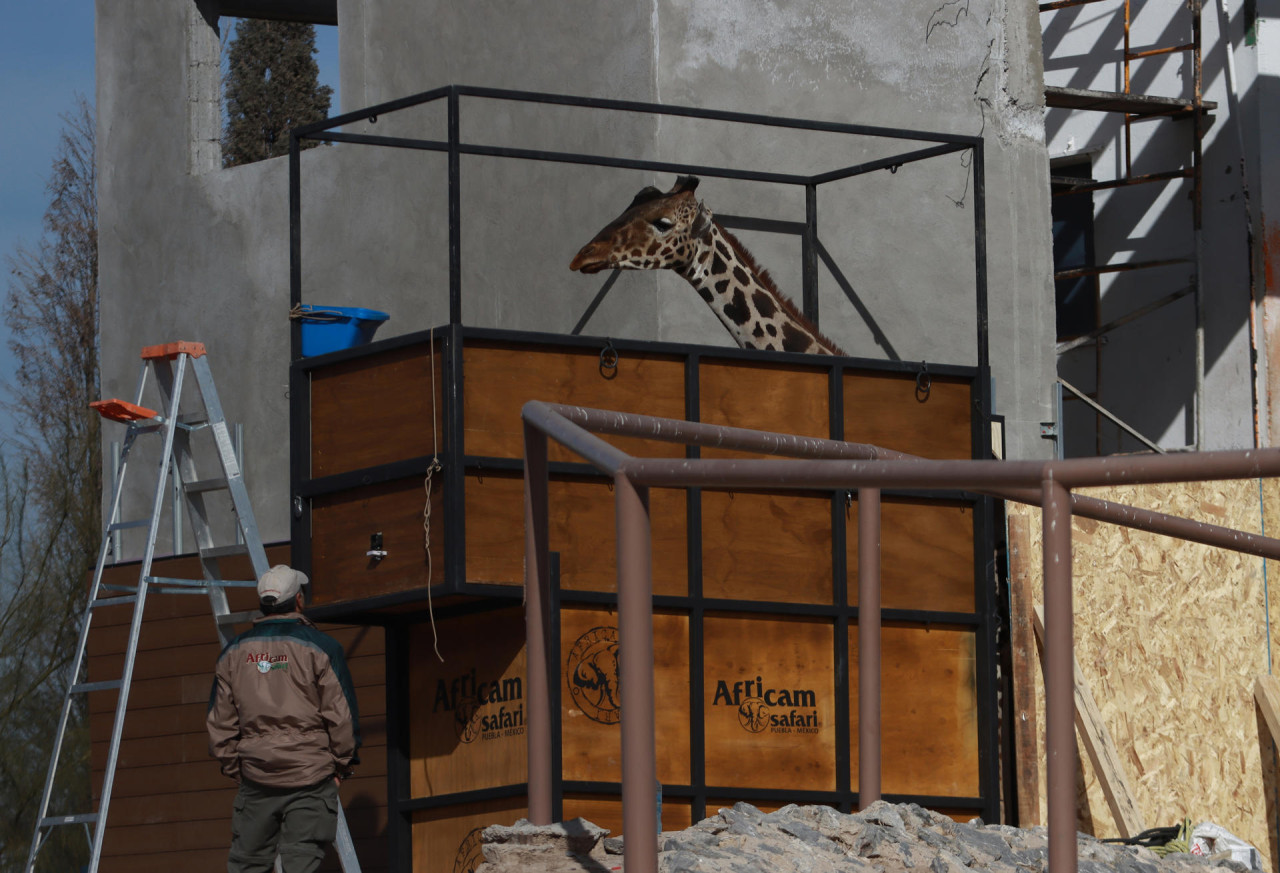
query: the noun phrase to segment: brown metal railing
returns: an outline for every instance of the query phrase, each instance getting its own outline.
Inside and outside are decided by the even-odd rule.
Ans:
[[[1077,873],[1076,834],[1071,517],[1075,514],[1268,558],[1280,558],[1280,540],[1072,494],[1072,489],[1091,486],[1269,477],[1280,475],[1280,449],[1094,458],[1046,461],[927,460],[871,446],[531,401],[524,406],[528,687],[529,819],[536,824],[550,824],[552,812],[552,716],[549,703],[558,665],[549,652],[551,622],[548,532],[548,438],[556,440],[613,478],[617,513],[618,617],[621,657],[622,798],[627,867],[635,873],[657,873],[657,850],[652,791],[656,781],[649,487],[729,487],[743,489],[855,489],[859,491],[859,802],[864,806],[880,796],[880,561],[880,488],[965,489],[1042,507],[1044,542],[1045,660],[1049,867],[1057,873]],[[599,433],[779,455],[768,459],[663,459],[630,457],[595,434]]]

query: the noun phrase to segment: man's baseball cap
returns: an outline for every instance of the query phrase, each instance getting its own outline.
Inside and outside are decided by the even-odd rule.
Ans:
[[[259,599],[274,597],[276,603],[291,601],[309,581],[305,574],[286,565],[281,564],[272,567],[262,575],[258,582],[257,589]]]

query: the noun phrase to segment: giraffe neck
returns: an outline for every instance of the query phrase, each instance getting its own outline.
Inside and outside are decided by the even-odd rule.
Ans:
[[[821,335],[813,324],[802,316],[791,301],[781,295],[766,272],[760,270],[740,243],[714,220],[708,240],[696,242],[697,249],[686,267],[677,271],[698,292],[742,348],[817,354],[844,355],[833,343]]]

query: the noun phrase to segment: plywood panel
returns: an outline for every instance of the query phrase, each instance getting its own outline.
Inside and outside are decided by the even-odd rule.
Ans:
[[[409,697],[410,740],[409,750],[412,797],[428,797],[521,783],[527,779],[527,751],[525,709],[526,660],[524,614],[521,608],[510,608],[437,621],[439,659],[430,624],[419,624],[410,630]]]
[[[970,613],[975,611],[973,510],[970,504],[885,497],[881,505],[881,560],[882,604],[884,608],[919,609]],[[848,596],[850,605],[856,605],[858,594],[858,505],[855,498],[846,520],[847,565],[849,573]]]
[[[549,488],[550,549],[560,553],[562,590],[616,591],[615,503],[613,490],[606,482],[554,479]],[[482,583],[523,585],[524,556],[523,480],[517,476],[485,474],[467,477],[467,581]],[[684,491],[652,488],[650,495],[654,592],[658,594],[687,595],[687,505]]]
[[[435,391],[432,390],[432,356],[426,343],[311,370],[311,477],[316,478],[443,451],[446,428],[443,383],[443,342],[438,340],[435,346]]]
[[[706,778],[709,785],[800,790],[835,790],[834,627],[831,620],[750,616],[708,615],[704,627],[704,690]]]
[[[444,486],[438,475],[433,482],[430,498],[430,569],[428,564],[426,520],[427,496],[424,478],[412,477],[318,497],[312,502],[313,603],[319,605],[365,598],[440,584],[444,581]],[[379,560],[368,556],[372,534],[381,533],[386,556]]]
[[[773,432],[827,438],[830,434],[828,375],[826,369],[731,361],[704,361],[699,368],[700,416],[702,422]],[[749,457],[744,453],[703,448],[702,457]]]
[[[523,797],[462,804],[427,811],[414,812],[411,826],[412,860],[412,873],[473,873],[483,861],[480,832],[490,825],[511,825],[527,815],[527,800]]]
[[[506,457],[523,457],[522,405],[530,399],[681,419],[685,418],[683,359],[628,351],[619,354],[616,370],[602,372],[598,350],[472,343],[464,348],[464,406],[465,450],[467,454]],[[676,444],[611,437],[606,438],[629,454],[641,457],[683,457],[683,447]],[[553,442],[549,454],[551,461],[578,461],[582,460]]]
[[[609,796],[578,794],[566,794],[563,800],[563,817],[565,821],[580,817],[610,832],[611,836],[623,835],[623,819],[621,796]],[[683,798],[663,798],[661,809],[661,830],[666,831],[684,830],[692,825],[691,802]],[[657,802],[655,792],[655,812]]]
[[[618,782],[621,778],[620,690],[618,671],[619,656],[616,613],[608,609],[565,606],[561,612],[561,661],[563,678],[561,688],[562,753],[564,778],[568,780]],[[688,617],[682,614],[656,612],[654,616],[655,723],[657,735],[657,770],[659,782],[674,784],[690,783]]]
[[[865,443],[933,459],[966,459],[972,457],[971,390],[968,381],[933,377],[927,399],[917,392],[916,377],[911,374],[888,374],[869,371],[846,372],[844,383],[844,438],[851,442]]]
[[[1140,810],[1149,821],[1210,820],[1259,848],[1274,870],[1280,857],[1272,800],[1275,783],[1274,759],[1253,696],[1254,675],[1267,671],[1268,641],[1268,583],[1262,559],[1075,517],[1072,527],[1076,658],[1125,765]],[[1275,481],[1244,480],[1082,489],[1090,496],[1258,533],[1277,505]],[[1118,834],[1096,774],[1084,755],[1080,827],[1105,838]],[[1042,602],[1042,530],[1039,510],[1010,505],[1009,512],[1025,517],[1031,540],[1027,567],[1036,600]]]
[[[886,626],[882,628],[882,716],[882,791],[887,794],[916,794],[959,797],[978,797],[979,787],[975,634],[971,629],[933,626]],[[850,658],[851,784],[858,785],[858,652],[856,624],[850,623]]]
[[[712,598],[829,604],[832,600],[831,533],[831,502],[829,497],[706,491],[702,492],[703,565],[703,594]]]

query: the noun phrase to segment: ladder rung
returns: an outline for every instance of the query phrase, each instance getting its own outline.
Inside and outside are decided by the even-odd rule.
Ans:
[[[220,490],[225,490],[229,487],[227,477],[217,477],[208,479],[196,481],[184,484],[184,491],[189,494]]]
[[[225,580],[213,580],[167,577],[154,577],[147,577],[147,583],[151,585],[169,585],[178,587],[204,590],[210,588],[241,588],[256,587],[257,581]]]
[[[218,625],[225,625],[248,622],[257,617],[260,613],[255,610],[246,611],[216,615],[215,617]]]
[[[150,523],[150,519],[139,519],[127,521],[111,523],[108,528],[108,532],[113,532],[123,530],[143,527],[147,527]]]
[[[137,602],[137,593],[132,593],[124,596],[108,597],[95,599],[90,602],[90,608],[95,608],[109,606],[123,605]],[[100,587],[131,592],[136,590],[122,586],[109,586],[104,584]]]
[[[111,583],[104,583],[99,587],[103,590],[121,592],[136,595],[137,588],[133,586],[122,585]],[[127,598],[120,598],[120,602],[127,602]]]
[[[87,823],[96,823],[101,816],[97,813],[83,813],[83,814],[47,816],[41,819],[38,827],[43,828],[65,825]]]
[[[72,685],[70,689],[70,693],[84,693],[102,690],[110,690],[122,688],[123,681],[119,679],[113,680],[104,680],[95,682],[79,683]]]
[[[213,547],[199,550],[201,558],[217,558],[244,555],[248,553],[248,548],[246,544],[226,545],[228,546]]]

